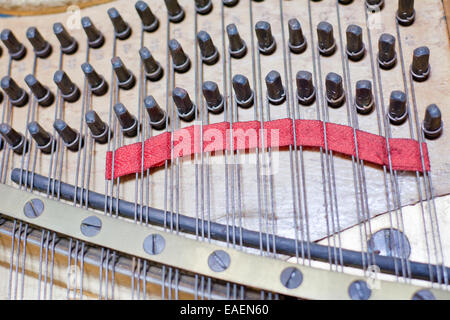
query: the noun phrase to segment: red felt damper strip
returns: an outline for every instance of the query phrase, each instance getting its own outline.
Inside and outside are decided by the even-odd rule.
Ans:
[[[315,120],[295,120],[295,137],[294,133],[294,121],[289,118],[264,122],[262,131],[260,122],[254,121],[232,123],[232,131],[228,122],[217,123],[203,126],[203,147],[202,142],[201,126],[196,125],[177,130],[172,133],[167,132],[151,137],[144,142],[144,149],[142,153],[142,143],[137,143],[121,147],[113,152],[108,152],[106,156],[106,166],[105,175],[106,179],[116,178],[151,168],[162,166],[166,161],[202,152],[219,152],[225,150],[247,150],[265,146],[273,148],[292,146],[296,143],[297,146],[326,148],[340,154],[357,157],[367,162],[379,165],[385,165],[395,170],[423,172],[423,164],[426,172],[430,170],[430,166],[427,145],[423,143],[421,152],[419,143],[411,139],[389,139],[387,146],[385,137],[380,136],[354,129],[352,127],[330,123],[325,124],[321,121]],[[354,135],[356,131],[356,142]],[[423,152],[423,163],[421,156]]]

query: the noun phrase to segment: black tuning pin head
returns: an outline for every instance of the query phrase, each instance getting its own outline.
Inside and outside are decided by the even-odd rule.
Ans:
[[[384,0],[365,0],[366,6],[370,11],[374,12],[378,12],[382,10],[384,6]]]
[[[31,121],[27,126],[29,132],[32,137],[36,143],[37,148],[43,152],[43,153],[48,154],[52,152],[55,149],[56,145],[52,136],[35,121]]]
[[[171,22],[176,23],[180,22],[184,19],[185,15],[184,9],[179,5],[178,0],[164,0],[168,11],[168,17]]]
[[[361,80],[356,83],[355,104],[356,109],[358,113],[363,114],[368,114],[372,112],[374,106],[374,102],[372,88],[372,83],[367,80]]]
[[[177,111],[179,118],[187,122],[194,120],[195,116],[195,112],[196,108],[189,96],[188,92],[184,89],[177,87],[173,90],[172,94],[173,100],[174,101],[176,106],[177,106]]]
[[[316,96],[316,91],[313,82],[312,74],[307,71],[299,71],[296,76],[297,92],[297,98],[300,104],[307,106],[312,104],[315,100]]]
[[[204,31],[200,31],[197,35],[197,41],[200,49],[201,57],[202,61],[206,64],[211,65],[215,64],[218,61],[219,57],[219,53],[217,49],[214,45],[210,35],[206,32]]]
[[[70,127],[67,123],[60,119],[56,119],[53,125],[54,129],[57,131],[65,146],[70,150],[76,152],[83,148],[84,144],[84,140],[80,133],[74,129]]]
[[[15,81],[10,76],[6,76],[1,79],[1,87],[3,90],[8,96],[10,100],[11,104],[17,107],[23,107],[28,101],[28,95],[23,88],[19,87]]]
[[[53,30],[60,44],[61,51],[66,54],[72,54],[76,52],[78,48],[78,43],[75,39],[75,38],[70,35],[65,28],[61,23],[58,22],[53,25]]]
[[[29,27],[26,32],[26,35],[28,39],[33,47],[36,56],[42,58],[47,58],[52,52],[52,47],[48,41],[44,39],[36,27]]]
[[[269,55],[276,51],[276,42],[272,34],[271,27],[269,23],[265,21],[258,21],[255,26],[255,30],[258,41],[258,46],[259,50],[262,54]]]
[[[281,77],[280,73],[274,70],[272,70],[267,74],[265,79],[267,90],[267,97],[271,104],[278,105],[284,102],[286,98],[285,90],[283,86]]]
[[[134,74],[130,71],[132,70],[127,69],[120,58],[121,57],[115,57],[111,59],[111,61],[112,65],[117,78],[118,86],[123,89],[128,90],[134,87],[136,80]]]
[[[195,0],[195,4],[196,12],[204,15],[210,13],[212,9],[213,5],[211,0]]]
[[[423,131],[426,138],[431,140],[440,137],[443,131],[443,124],[441,112],[438,106],[434,104],[428,106],[425,113],[425,117],[422,126]]]
[[[289,35],[289,42],[288,44],[291,51],[292,52],[298,54],[303,52],[306,50],[307,44],[306,40],[304,37],[301,25],[299,21],[295,18],[293,18],[288,21]]]
[[[345,5],[349,4],[353,2],[353,0],[339,0],[339,3]]]
[[[61,70],[59,70],[55,72],[53,79],[55,83],[61,91],[61,95],[64,100],[68,102],[75,102],[79,99],[80,95],[80,91],[77,85],[73,83],[65,72]]]
[[[346,53],[350,60],[357,61],[361,60],[365,54],[365,46],[363,42],[363,33],[362,28],[356,25],[349,25],[346,31],[347,42]]]
[[[168,44],[170,53],[172,58],[173,66],[174,70],[179,73],[183,73],[188,71],[190,69],[191,63],[189,57],[184,53],[183,49],[180,44],[176,39],[171,39]]]
[[[107,13],[113,25],[116,37],[121,40],[125,40],[129,38],[131,34],[132,30],[128,23],[124,21],[122,17],[115,7],[111,7],[113,8],[108,9]]]
[[[17,39],[10,29],[3,29],[1,33],[0,32],[0,37],[5,46],[7,47],[10,57],[15,60],[19,60],[23,58],[24,57],[26,53],[26,49],[22,43],[17,40]]]
[[[329,23],[325,21],[323,21],[318,24],[317,28],[318,42],[318,48],[321,55],[325,56],[329,56],[333,55],[336,50],[336,42],[334,37],[333,26]]]
[[[230,55],[234,58],[239,59],[245,56],[247,52],[247,47],[245,41],[241,38],[239,33],[235,24],[231,24],[227,25],[226,29],[229,41],[229,51]]]
[[[224,102],[223,97],[220,92],[217,83],[211,81],[207,81],[205,82],[204,82],[202,87],[203,95],[204,96],[207,103],[207,107],[210,112],[214,114],[218,114],[222,112],[224,109]]]
[[[159,62],[156,61],[150,51],[146,47],[142,47],[139,51],[140,56],[143,63],[146,77],[151,81],[156,81],[160,80],[163,75],[163,70]]]
[[[85,113],[85,121],[90,130],[92,138],[97,142],[101,144],[103,144],[107,142],[109,137],[110,137],[110,131],[108,126],[105,122],[101,120],[97,113],[93,110],[91,110]]]
[[[232,7],[236,5],[239,1],[240,0],[222,0],[224,5],[230,7]]]
[[[89,87],[92,93],[98,96],[102,96],[106,93],[108,89],[108,85],[103,76],[99,75],[93,67],[92,65],[86,62],[81,65],[81,68],[87,79],[89,84]]]
[[[392,68],[395,66],[397,59],[397,55],[395,45],[396,40],[394,36],[385,33],[380,36],[379,41],[379,47],[378,60],[380,67],[387,70]]]
[[[414,0],[399,0],[398,3],[398,10],[396,16],[397,20],[400,25],[407,26],[411,25],[414,23],[415,17]]]
[[[50,106],[54,101],[54,96],[52,92],[50,91],[48,87],[44,86],[31,74],[30,74],[25,77],[25,81],[28,86],[37,100],[38,104],[44,107]]]
[[[123,134],[128,137],[135,137],[137,134],[138,127],[139,125],[137,120],[135,116],[131,115],[124,105],[121,103],[116,103],[113,108],[117,118],[120,124]]]
[[[104,45],[105,39],[103,35],[96,27],[92,22],[90,18],[86,16],[81,19],[81,23],[87,37],[89,47],[94,48],[99,48]]]
[[[429,65],[430,52],[429,48],[425,46],[418,48],[414,50],[412,66],[411,67],[411,72],[413,79],[419,82],[427,80],[430,74],[431,68],[430,63]]]
[[[391,123],[395,125],[399,125],[403,124],[406,120],[408,116],[407,105],[407,98],[405,93],[401,91],[393,91],[390,97],[390,101],[388,113],[388,117]]]
[[[152,32],[157,30],[159,26],[159,22],[158,18],[154,15],[149,7],[146,2],[142,1],[137,1],[135,5],[135,8],[141,20],[143,29],[148,32]]]
[[[238,74],[233,77],[232,83],[235,94],[236,101],[239,106],[243,108],[248,108],[252,106],[254,102],[254,93],[252,89],[250,88],[249,81],[246,77],[240,74]]]
[[[345,100],[345,94],[343,88],[343,81],[341,76],[335,73],[331,72],[326,77],[326,98],[329,106],[333,108],[338,108],[342,106]]]
[[[0,133],[4,139],[15,153],[20,155],[27,152],[28,150],[28,143],[24,136],[20,133],[19,133],[15,130],[9,125],[3,122],[0,126]]]
[[[149,116],[150,120],[150,124],[154,129],[158,130],[162,130],[166,128],[167,117],[166,113],[159,105],[156,101],[152,95],[148,96],[144,99],[144,106]]]

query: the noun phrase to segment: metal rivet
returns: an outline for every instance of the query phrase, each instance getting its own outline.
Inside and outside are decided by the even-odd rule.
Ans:
[[[97,235],[101,230],[102,224],[101,220],[98,217],[94,216],[89,216],[83,220],[80,227],[82,234],[88,237],[92,237]]]
[[[165,246],[165,240],[161,235],[157,234],[152,234],[148,236],[144,240],[143,244],[143,248],[146,253],[151,255],[155,255],[159,254],[164,250]]]
[[[294,289],[300,286],[303,280],[303,277],[302,272],[298,269],[294,267],[288,267],[283,270],[280,276],[280,280],[283,286],[284,286],[289,289]]]
[[[44,210],[44,206],[43,202],[39,199],[32,199],[25,204],[24,209],[24,213],[26,217],[33,219],[38,217],[42,214]]]
[[[411,250],[410,244],[405,234],[400,231],[396,229],[382,229],[377,232],[369,239],[368,244],[368,249],[370,253],[374,253],[378,255],[393,257],[398,258],[407,258],[410,256]]]
[[[419,291],[418,291],[413,295],[412,300],[436,300],[435,295],[434,297],[433,293],[428,290],[421,290]]]
[[[362,280],[358,280],[353,282],[352,282],[349,287],[348,292],[349,295],[352,300],[367,300],[370,298],[371,294],[371,290],[368,286],[366,282]]]
[[[208,264],[211,270],[215,272],[220,272],[224,271],[229,267],[231,260],[231,259],[228,253],[222,250],[216,250],[208,256]]]

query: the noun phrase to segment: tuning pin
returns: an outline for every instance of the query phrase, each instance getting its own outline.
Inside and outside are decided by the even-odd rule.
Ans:
[[[20,133],[19,133],[15,130],[9,125],[3,122],[0,126],[0,133],[5,141],[8,143],[11,148],[15,153],[20,155],[27,152],[28,150],[28,143],[24,136]]]
[[[175,103],[177,107],[177,112],[179,117],[183,120],[187,122],[188,122],[192,121],[195,117],[195,110],[196,108],[189,96],[188,92],[181,88],[177,87],[173,90],[172,94],[173,100]]]
[[[333,26],[329,23],[325,21],[323,21],[318,24],[317,28],[318,40],[318,46],[320,54],[324,55],[325,56],[331,56],[336,50],[336,42],[334,38],[333,30]]]
[[[424,134],[427,139],[435,139],[439,137],[442,133],[443,129],[443,123],[442,119],[441,112],[438,106],[433,104],[428,106],[425,113],[425,117],[423,122],[422,127]]]
[[[339,3],[345,5],[349,4],[353,2],[353,0],[339,0]]]
[[[9,76],[6,76],[2,78],[1,83],[1,87],[8,96],[10,100],[11,104],[17,107],[21,107],[25,105],[28,101],[28,95],[23,88],[19,87],[15,81]]]
[[[145,47],[144,47],[139,50],[139,53],[144,66],[146,78],[152,81],[158,81],[163,75],[163,70],[159,62],[156,61],[149,50]]]
[[[55,83],[61,91],[61,95],[64,100],[68,102],[74,102],[78,100],[80,96],[80,91],[77,85],[73,83],[64,71],[60,70],[59,70],[55,72],[53,79]]]
[[[300,104],[307,106],[312,104],[315,100],[316,96],[316,92],[315,88],[313,84],[312,74],[307,71],[299,71],[296,76],[297,92],[297,97]]]
[[[411,68],[411,73],[414,80],[419,81],[423,81],[427,80],[430,74],[431,68],[430,63],[429,65],[430,52],[429,48],[425,46],[418,48],[414,50],[413,58],[413,62]]]
[[[395,46],[395,41],[396,43],[395,37],[389,34],[382,34],[379,39],[379,46],[378,61],[381,68],[386,69],[390,69],[394,67],[396,63],[397,57]]]
[[[57,131],[63,142],[66,147],[70,150],[75,152],[80,150],[84,145],[84,140],[80,133],[68,126],[67,123],[60,119],[56,119],[53,125],[54,129]]]
[[[248,79],[245,76],[238,74],[233,77],[232,84],[235,92],[235,96],[237,104],[241,107],[244,108],[248,108],[252,106],[254,102],[254,94],[253,90],[251,90]]]
[[[87,79],[89,84],[89,87],[93,94],[100,96],[104,95],[107,91],[108,89],[108,85],[103,76],[100,76],[95,70],[92,65],[86,62],[81,65],[81,68]]]
[[[384,0],[365,0],[366,6],[370,11],[374,12],[378,12],[382,10],[384,6]]]
[[[226,6],[231,7],[235,6],[239,1],[240,0],[223,0],[223,4]]]
[[[289,35],[289,42],[288,44],[291,51],[292,52],[298,54],[303,52],[306,50],[307,44],[306,40],[304,37],[302,29],[300,22],[297,19],[293,18],[288,21]]]
[[[265,79],[267,90],[267,97],[271,104],[278,105],[285,101],[286,97],[285,91],[282,82],[281,76],[278,71],[272,70],[267,75]]]
[[[390,122],[395,125],[399,125],[403,124],[406,120],[408,116],[407,105],[407,99],[406,94],[401,91],[393,91],[390,97],[390,101],[388,115]]]
[[[178,72],[178,73],[182,73],[186,72],[190,69],[191,63],[189,58],[184,52],[180,44],[177,40],[173,39],[171,40],[170,40],[168,45],[171,56],[172,57],[173,65],[174,70]]]
[[[41,150],[43,153],[48,154],[52,152],[56,146],[56,145],[52,136],[39,125],[36,121],[31,121],[27,126],[29,132],[33,139],[35,140],[37,148]]]
[[[153,128],[157,130],[161,130],[165,129],[166,125],[166,117],[167,117],[166,113],[159,105],[156,101],[152,95],[148,96],[144,99],[144,105],[150,119],[150,124]]]
[[[207,32],[203,31],[199,31],[197,35],[197,41],[200,49],[201,57],[202,61],[206,64],[211,65],[215,64],[218,61],[219,55],[217,48],[214,45],[212,40],[210,36]]]
[[[195,0],[195,4],[196,12],[204,15],[209,13],[210,12],[211,12],[213,6],[211,0]]]
[[[54,101],[54,96],[52,92],[50,91],[48,87],[44,86],[31,74],[30,74],[25,77],[25,81],[35,97],[39,105],[46,107],[51,105]]]
[[[415,17],[414,0],[399,0],[398,3],[398,10],[396,16],[398,23],[404,26],[408,26],[414,23]]]
[[[122,103],[118,103],[114,105],[114,111],[122,129],[123,134],[128,137],[135,137],[137,134],[138,126],[138,122],[135,116],[131,115]]]
[[[137,1],[135,5],[135,8],[137,12],[141,19],[143,29],[148,32],[152,32],[158,29],[159,25],[159,21],[156,17],[152,12],[148,5],[143,1]]]
[[[350,60],[357,61],[361,60],[365,54],[365,46],[363,42],[363,33],[362,28],[356,25],[349,25],[346,31],[347,42],[346,53]]]
[[[214,114],[218,114],[222,112],[224,109],[224,102],[223,97],[220,93],[217,83],[211,81],[207,81],[205,82],[204,82],[202,87],[203,95],[204,96],[207,103],[207,107],[210,112]]]
[[[96,27],[92,22],[90,18],[86,16],[81,19],[81,23],[87,37],[89,47],[94,48],[99,48],[103,45],[105,40],[103,35]]]
[[[1,91],[0,92],[0,104],[3,100],[3,95]],[[1,149],[1,148],[0,147],[0,149]]]
[[[131,71],[131,70],[127,69],[120,58],[121,57],[115,57],[111,59],[111,61],[112,65],[115,72],[118,84],[119,87],[123,89],[128,90],[134,87],[135,83],[136,82],[135,77]]]
[[[345,94],[343,88],[342,76],[332,72],[327,75],[326,80],[326,98],[330,107],[334,108],[338,108],[342,106],[345,100]]]
[[[131,33],[131,29],[128,23],[125,22],[120,14],[117,10],[115,7],[108,9],[107,13],[113,25],[115,33],[115,36],[119,39],[124,40],[130,37]]]
[[[28,39],[33,47],[36,56],[41,58],[45,58],[49,56],[52,52],[52,47],[49,42],[44,39],[36,27],[29,27],[26,32],[26,35]]]
[[[269,55],[273,53],[276,49],[276,42],[272,34],[271,27],[269,23],[265,21],[258,21],[255,26],[255,30],[258,41],[258,46],[259,50],[262,54]]]
[[[239,33],[235,24],[229,24],[226,28],[227,33],[229,41],[229,52],[232,57],[237,59],[241,58],[245,56],[247,52],[247,47],[245,41],[241,39]]]
[[[78,43],[75,39],[75,38],[70,35],[61,23],[58,22],[53,25],[53,30],[60,44],[61,51],[66,54],[72,54],[76,52],[78,48]]]
[[[93,110],[91,110],[85,113],[85,120],[87,125],[90,129],[92,138],[97,142],[101,144],[103,144],[107,142],[110,135],[110,131],[108,126],[105,122],[101,120],[97,113]]]
[[[185,15],[184,9],[180,6],[177,0],[165,0],[166,7],[168,11],[168,17],[171,22],[176,23],[180,22],[184,19]]]
[[[19,42],[10,29],[5,29],[1,31],[0,37],[5,46],[7,47],[10,57],[15,60],[19,60],[23,58],[24,57],[26,53],[26,49],[23,44]]]
[[[358,113],[363,114],[368,114],[372,112],[374,104],[372,89],[372,83],[367,80],[361,80],[356,83],[355,106]]]

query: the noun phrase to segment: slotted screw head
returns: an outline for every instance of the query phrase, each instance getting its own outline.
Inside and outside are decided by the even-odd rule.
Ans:
[[[344,102],[345,98],[345,94],[343,89],[343,85],[342,76],[332,72],[327,75],[326,80],[326,96],[329,106],[334,108],[338,108],[342,106]]]
[[[208,267],[215,272],[222,272],[226,270],[230,266],[231,260],[231,259],[228,253],[222,250],[216,250],[210,254],[208,258]]]
[[[52,47],[49,42],[44,39],[36,27],[29,27],[26,32],[26,35],[28,39],[32,45],[35,53],[38,57],[42,58],[46,58],[50,55],[52,51]]]
[[[177,112],[180,118],[186,121],[191,121],[194,119],[195,113],[195,107],[187,91],[184,89],[177,87],[173,90],[172,94],[173,100],[174,101],[176,106],[177,106]]]
[[[396,63],[397,57],[395,46],[396,40],[394,36],[389,34],[384,34],[380,35],[378,47],[379,45],[378,61],[381,68],[386,69],[390,69],[394,67]]]
[[[361,60],[364,56],[365,52],[365,47],[363,41],[363,33],[362,28],[356,25],[349,25],[346,31],[347,43],[347,49],[346,47],[347,54],[350,60],[357,61]]]
[[[366,114],[370,113],[373,109],[374,104],[373,101],[372,83],[370,81],[366,80],[361,80],[356,83],[355,104],[358,113],[362,114]]]
[[[271,27],[269,23],[265,21],[258,21],[255,26],[255,30],[258,41],[258,46],[259,50],[262,54],[269,55],[273,53],[276,49],[276,42],[272,34]]]
[[[334,38],[333,27],[331,24],[325,21],[323,21],[318,24],[317,29],[318,41],[318,45],[319,51],[322,55],[327,56],[333,55],[336,49],[336,43]]]
[[[420,290],[415,293],[412,298],[412,300],[436,300],[435,296],[434,295],[431,291],[424,289],[425,290]]]
[[[293,289],[298,288],[301,284],[303,280],[303,276],[301,271],[298,269],[294,267],[288,267],[283,270],[280,276],[280,280],[283,286],[284,286],[289,289]]]
[[[409,258],[411,251],[410,243],[408,239],[404,233],[396,229],[383,229],[376,232],[368,241],[367,245],[369,252],[378,255],[399,258]]]
[[[200,31],[197,35],[197,41],[200,49],[202,61],[207,64],[211,65],[216,63],[218,61],[219,55],[217,48],[215,47],[211,38],[209,34],[205,31]]]
[[[66,54],[72,54],[76,52],[78,48],[78,43],[75,39],[75,38],[70,35],[65,28],[61,23],[58,22],[53,25],[53,30],[60,44],[61,51]]]
[[[100,48],[104,43],[104,37],[102,33],[98,30],[89,17],[86,16],[81,19],[81,23],[84,30],[86,34],[88,41],[89,47],[94,48]]]
[[[296,53],[301,53],[305,51],[307,46],[307,43],[304,37],[302,29],[300,22],[297,19],[293,18],[288,21],[289,35],[289,42],[288,44],[291,51],[291,52]]]
[[[406,120],[408,115],[407,110],[407,99],[406,94],[401,91],[393,91],[390,97],[390,101],[388,115],[391,123],[395,125],[399,125],[403,124]]]
[[[43,214],[44,208],[44,204],[42,200],[35,198],[37,199],[32,199],[25,204],[23,211],[25,216],[31,219],[33,219],[38,217]]]
[[[112,8],[108,9],[107,13],[113,25],[116,37],[121,40],[124,40],[130,37],[132,31],[128,23],[124,21],[122,17],[116,8],[112,7]]]
[[[368,286],[366,282],[362,280],[358,280],[353,282],[352,282],[348,289],[348,293],[351,299],[354,300],[367,300],[370,298],[371,294],[371,290]]]
[[[19,60],[24,57],[26,53],[26,49],[23,44],[19,42],[13,33],[10,29],[3,29],[1,33],[0,34],[0,38],[4,44],[7,47],[10,57],[15,60]]]
[[[155,255],[159,254],[164,251],[165,245],[165,240],[163,236],[159,234],[151,234],[145,238],[143,244],[143,248],[146,253],[150,255]]]
[[[229,41],[229,49],[230,55],[234,58],[238,59],[243,57],[246,55],[247,51],[247,47],[245,41],[241,38],[237,28],[235,24],[231,24],[227,25],[226,29]]]
[[[431,104],[433,105],[428,106],[425,113],[425,117],[423,122],[422,127],[424,134],[427,139],[435,139],[441,136],[443,129],[443,124],[441,112],[439,108],[436,104]]]
[[[207,103],[207,107],[209,111],[215,114],[221,113],[223,111],[224,107],[224,103],[222,95],[220,93],[217,83],[210,81],[206,81],[205,83],[204,81],[202,88],[203,94]]]
[[[93,237],[97,235],[101,230],[102,226],[102,222],[99,217],[94,216],[90,216],[86,218],[81,222],[80,229],[83,235],[87,237]]]
[[[237,104],[241,107],[246,108],[248,108],[252,106],[254,101],[254,94],[250,86],[248,79],[244,76],[240,74],[236,74],[233,78],[232,83],[235,94]]]
[[[430,53],[430,49],[425,46],[414,49],[413,60],[411,68],[411,73],[414,80],[419,81],[423,81],[427,80],[430,74],[431,67],[429,63]]]
[[[148,32],[152,32],[157,30],[159,26],[159,21],[153,13],[147,3],[143,1],[137,1],[135,5],[135,8],[137,12],[140,17],[143,27],[144,30]]]
[[[270,102],[273,104],[277,105],[282,103],[285,101],[286,97],[285,91],[282,82],[281,76],[278,71],[272,70],[267,75],[265,79],[267,90],[267,96]]]

